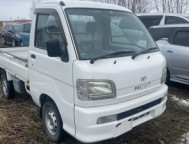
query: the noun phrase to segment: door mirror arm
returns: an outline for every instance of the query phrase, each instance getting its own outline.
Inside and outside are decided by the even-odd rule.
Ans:
[[[65,54],[63,51],[60,57],[63,62],[68,62],[69,60],[68,52],[67,49],[67,45],[65,43]]]

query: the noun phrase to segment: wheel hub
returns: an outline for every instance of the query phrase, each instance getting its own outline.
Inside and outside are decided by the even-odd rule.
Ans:
[[[53,111],[51,110],[53,109],[48,108],[48,110],[46,112],[45,117],[46,125],[50,133],[50,134],[55,135],[56,135],[57,129],[57,120],[55,115]]]
[[[8,94],[8,90],[7,83],[6,81],[3,81],[3,91],[6,96]]]

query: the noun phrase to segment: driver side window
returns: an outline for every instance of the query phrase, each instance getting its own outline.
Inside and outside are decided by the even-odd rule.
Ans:
[[[60,23],[60,21],[57,15],[55,14],[38,14],[37,17],[36,31],[35,40],[35,47],[41,49],[46,50],[47,48],[47,42],[51,40],[58,40],[61,48],[64,54],[66,54],[66,47],[62,33],[60,25],[57,23]]]

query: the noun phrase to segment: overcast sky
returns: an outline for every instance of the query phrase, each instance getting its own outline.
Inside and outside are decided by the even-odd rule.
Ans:
[[[18,19],[19,16],[19,19],[29,19],[30,17],[29,18],[29,13],[32,2],[33,1],[37,1],[35,0],[0,0],[0,21],[3,20],[11,20],[11,19],[13,20]]]

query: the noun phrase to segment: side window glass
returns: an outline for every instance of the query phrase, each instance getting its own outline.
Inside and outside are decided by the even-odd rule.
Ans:
[[[146,27],[147,29],[152,26],[159,25],[160,24],[160,20],[156,19],[143,19],[141,20]]]
[[[189,37],[189,32],[183,31],[178,31],[175,35],[174,37],[173,44],[183,46],[189,46],[189,39],[188,41]]]
[[[150,29],[149,30],[149,31],[155,42],[156,41],[161,39],[163,35],[163,31],[165,31],[161,28],[152,28]]]
[[[152,26],[159,25],[163,16],[139,16],[140,19],[146,27],[147,29],[151,27]]]
[[[36,29],[35,40],[35,47],[45,50],[47,49],[46,43],[51,40],[58,40],[61,48],[66,58],[66,48],[65,44],[61,30],[61,28],[58,24],[59,20],[57,16],[53,14],[38,14],[37,19]]]
[[[188,23],[187,21],[181,18],[172,16],[166,16],[165,20],[165,24],[175,24]]]
[[[175,30],[175,28],[150,28],[149,31],[155,41],[157,41],[163,38],[168,38],[172,35]]]
[[[24,27],[24,32],[26,33],[30,33],[31,25],[32,24],[25,24]]]

